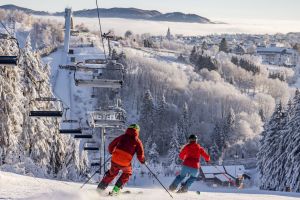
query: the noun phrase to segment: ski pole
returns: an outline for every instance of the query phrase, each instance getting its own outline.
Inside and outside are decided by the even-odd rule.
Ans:
[[[94,174],[79,188],[82,189],[95,175],[97,174],[98,170],[96,170]],[[110,157],[99,167],[101,168],[112,158]]]
[[[146,163],[144,163],[144,164],[149,171],[155,178],[165,190],[170,196],[172,199],[173,197],[163,184],[161,182],[158,178],[154,172],[153,173],[151,169],[150,169]]]

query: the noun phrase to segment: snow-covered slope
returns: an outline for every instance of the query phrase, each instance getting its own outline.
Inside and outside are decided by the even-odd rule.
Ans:
[[[80,189],[81,184],[78,183],[66,182],[36,178],[18,175],[10,173],[2,172],[0,174],[0,199],[12,199],[49,200],[47,199],[56,200],[60,199],[69,200],[87,200],[110,199],[136,200],[171,199],[165,191],[161,189],[157,184],[155,188],[148,189],[142,188],[136,188],[130,187],[123,190],[130,190],[132,194],[126,194],[116,197],[109,197],[105,194],[100,195],[95,191],[96,185],[87,185],[82,189]],[[292,193],[269,192],[254,190],[256,189],[248,190],[233,190],[224,188],[223,190],[211,189],[207,189],[199,195],[192,191],[186,194],[172,194],[174,199],[187,200],[201,199],[228,200],[295,200],[300,198],[300,194]],[[110,190],[111,186],[107,189]]]

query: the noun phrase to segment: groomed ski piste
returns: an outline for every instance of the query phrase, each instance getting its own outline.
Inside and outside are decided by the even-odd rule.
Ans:
[[[104,194],[98,194],[96,190],[96,184],[88,184],[80,190],[82,183],[65,182],[53,180],[43,179],[26,176],[5,172],[0,172],[0,199],[8,200],[13,199],[40,200],[89,200],[108,199],[115,200],[113,199],[124,200],[159,200],[172,199],[157,183],[139,188],[139,186],[129,186],[123,189],[126,191],[130,191],[130,194],[120,194],[119,196],[113,197],[107,195],[112,188],[111,185]],[[200,182],[196,182],[188,193],[180,194],[172,193],[174,199],[185,200],[211,200],[209,199],[218,200],[293,200],[300,199],[300,194],[294,193],[288,193],[265,191],[261,191],[256,188],[239,190],[230,188],[209,188]],[[173,178],[167,178],[162,180],[165,185]],[[196,193],[196,188],[200,189],[200,195]],[[137,183],[144,180],[137,178]]]

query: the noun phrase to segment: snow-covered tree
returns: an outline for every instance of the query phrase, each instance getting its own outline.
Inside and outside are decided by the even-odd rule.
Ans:
[[[189,135],[189,130],[190,124],[189,113],[188,104],[186,103],[185,102],[182,111],[181,116],[178,123],[178,133],[179,143],[182,147],[185,144]]]
[[[156,144],[157,143],[152,143],[151,147],[148,153],[149,154],[148,156],[148,160],[151,164],[155,164],[159,163],[159,159],[160,157],[158,152],[158,148]]]
[[[284,113],[283,108],[281,103],[280,102],[277,106],[275,111],[272,117],[269,122],[265,125],[265,129],[263,133],[262,134],[262,138],[260,142],[261,145],[259,150],[258,157],[259,158],[258,167],[260,174],[260,176],[262,183],[261,187],[265,189],[271,189],[275,187],[272,183],[268,182],[269,177],[271,174],[270,170],[272,167],[272,163],[269,162],[274,155],[277,148],[278,148],[280,141],[280,132],[282,129],[282,122],[284,117]]]
[[[226,53],[230,52],[229,51],[226,39],[224,38],[223,37],[219,46],[219,50],[224,52]]]
[[[180,150],[181,146],[180,148],[178,133],[177,134],[177,129],[178,129],[176,125],[174,128],[174,130],[171,136],[170,142],[170,146],[168,152],[168,164],[170,165],[174,165],[178,163],[178,157]]]
[[[141,109],[139,123],[141,127],[141,137],[142,139],[146,139],[150,136],[153,136],[154,124],[154,118],[153,118],[155,110],[153,98],[151,94],[150,90],[147,90],[144,95],[142,105],[141,104]]]
[[[20,173],[29,174],[42,177],[57,177],[61,172],[64,167],[69,167],[64,163],[65,158],[77,151],[64,151],[69,144],[68,141],[69,137],[63,136],[58,133],[58,120],[51,118],[29,118],[29,111],[34,110],[56,110],[60,108],[53,102],[39,102],[34,100],[38,97],[52,97],[50,81],[50,71],[48,67],[43,65],[39,56],[31,51],[28,38],[24,50],[19,50],[13,40],[5,40],[0,39],[0,55],[19,55],[19,62],[17,67],[1,67],[0,74],[0,140],[0,168],[15,170]],[[78,168],[77,174],[82,176],[81,169]],[[73,164],[79,167],[75,161]]]

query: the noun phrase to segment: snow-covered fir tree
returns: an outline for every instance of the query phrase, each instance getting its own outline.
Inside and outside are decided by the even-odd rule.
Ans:
[[[170,146],[168,152],[168,162],[169,166],[173,166],[178,163],[178,157],[180,150],[181,146],[180,148],[178,133],[177,132],[178,129],[176,124],[172,133],[170,141]]]
[[[259,160],[258,163],[258,168],[260,173],[260,177],[263,184],[260,186],[265,189],[270,189],[275,187],[273,184],[268,181],[270,173],[273,173],[269,170],[273,170],[270,161],[274,155],[276,150],[278,147],[280,140],[280,132],[282,129],[282,124],[284,116],[284,111],[281,102],[277,105],[277,106],[274,113],[269,121],[265,126],[265,130],[262,134],[262,138],[260,142],[261,144],[260,149],[258,155]]]
[[[222,38],[222,39],[219,46],[219,50],[224,52],[227,53],[229,52],[228,46],[227,42],[225,38]]]
[[[284,164],[283,168],[285,171],[285,181],[280,182],[282,183],[281,188],[289,187],[292,191],[296,192],[300,192],[300,95],[298,89],[297,91],[294,100],[294,106],[292,106],[289,115],[290,118],[287,124],[286,130],[287,128],[287,130],[283,138],[283,144],[286,144],[286,149],[284,149],[287,153],[287,158],[285,162],[280,164]]]
[[[77,174],[82,175],[83,168],[79,168],[75,158],[68,164],[64,163],[65,158],[75,153],[65,151],[67,145],[72,145],[68,142],[74,140],[67,136],[60,135],[58,131],[58,122],[56,119],[44,118],[29,118],[29,110],[53,110],[62,109],[54,102],[38,102],[34,100],[39,97],[53,97],[51,90],[49,77],[50,71],[49,66],[43,65],[39,56],[31,51],[30,39],[28,39],[24,49],[19,50],[14,40],[1,39],[0,44],[0,55],[18,55],[19,59],[19,65],[14,67],[8,66],[1,67],[0,72],[0,102],[1,110],[0,116],[1,120],[0,125],[1,129],[0,134],[0,168],[4,170],[16,171],[17,173],[30,174],[42,177],[46,176],[57,177],[64,167],[77,166]],[[79,176],[69,176],[69,179],[78,180]],[[79,145],[75,145],[78,150]],[[77,151],[77,156],[80,156]]]
[[[298,89],[293,100],[293,101],[289,103],[286,112],[283,112],[281,104],[278,105],[271,119],[265,126],[265,130],[262,135],[260,150],[258,154],[258,169],[260,173],[261,183],[261,188],[269,190],[279,190],[284,191],[288,188],[292,191],[299,192],[300,180],[299,170],[300,162],[299,156],[300,148],[300,138],[299,134],[300,118],[300,97]]]
[[[141,129],[141,138],[145,140],[150,136],[153,136],[154,122],[154,114],[155,110],[153,98],[151,94],[150,90],[147,90],[144,95],[143,100],[141,107],[139,122]]]
[[[158,152],[158,148],[156,144],[157,143],[152,143],[152,144],[148,152],[148,159],[147,159],[150,164],[157,164],[159,163],[159,159],[160,157]]]
[[[185,144],[189,135],[189,129],[190,125],[189,112],[188,104],[186,103],[184,103],[184,104],[180,118],[178,124],[178,133],[179,143],[181,146]]]

